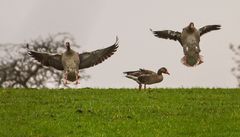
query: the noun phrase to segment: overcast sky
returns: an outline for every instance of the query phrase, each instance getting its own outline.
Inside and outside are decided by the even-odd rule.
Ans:
[[[80,87],[123,87],[130,88],[137,87],[137,84],[133,81],[124,77],[122,71],[135,70],[141,68],[157,71],[160,67],[165,66],[171,74],[170,76],[165,76],[163,82],[158,84],[153,85],[150,87],[236,87],[237,82],[230,72],[231,68],[235,65],[232,59],[233,55],[229,48],[229,44],[232,43],[236,45],[240,44],[239,34],[240,30],[240,15],[239,0],[224,1],[216,0],[183,0],[179,1],[173,0],[99,0],[0,0],[0,43],[21,43],[26,42],[41,36],[46,37],[50,34],[54,34],[58,32],[69,32],[74,36],[78,45],[82,45],[80,49],[75,49],[81,52],[94,50],[112,45],[115,41],[115,37],[119,36],[119,49],[113,56],[101,64],[97,66],[87,69],[87,73],[91,75],[91,79],[86,81],[82,80]],[[178,42],[156,38],[148,29],[159,30],[170,29],[172,30],[181,31],[183,27],[187,26],[190,22],[194,22],[197,28],[211,24],[221,24],[223,28],[219,31],[213,31],[201,37],[200,46],[202,50],[200,54],[204,56],[204,63],[196,67],[190,68],[181,64],[180,60],[183,56],[182,48]]]

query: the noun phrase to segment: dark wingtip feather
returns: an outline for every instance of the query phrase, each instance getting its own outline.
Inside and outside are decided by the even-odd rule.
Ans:
[[[116,36],[116,40],[115,44],[114,44],[116,48],[118,48],[119,40],[118,36]]]
[[[128,75],[133,71],[125,71],[127,72],[123,72],[123,74]]]
[[[160,38],[158,35],[158,34],[155,30],[154,32],[151,28],[149,29],[153,34],[154,36]]]
[[[117,35],[116,37],[116,42],[114,43],[118,42],[119,39]]]
[[[217,30],[221,29],[221,25],[217,25],[215,26]]]
[[[217,30],[221,29],[221,25],[212,25],[212,28],[215,30]]]
[[[154,34],[154,36],[158,37],[156,32],[154,31],[150,28],[149,30]]]
[[[117,49],[119,46],[119,40],[118,36],[116,36],[116,40],[114,44],[108,48],[110,49],[108,50],[112,51],[112,53],[116,51],[117,51]],[[111,56],[110,54],[109,58]]]
[[[26,47],[28,50],[29,48],[29,44],[27,42]]]

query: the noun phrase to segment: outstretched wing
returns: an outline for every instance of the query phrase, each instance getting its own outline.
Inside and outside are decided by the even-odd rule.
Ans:
[[[43,65],[46,66],[50,66],[58,70],[63,70],[63,67],[61,59],[62,56],[58,54],[51,54],[38,52],[30,50],[29,49],[28,54]]]
[[[221,25],[209,25],[205,26],[199,29],[200,36],[202,36],[204,34],[214,30],[217,30],[221,29]]]
[[[152,31],[152,32],[156,37],[161,38],[173,40],[178,41],[181,43],[181,33],[176,31],[169,30],[157,31],[153,31],[151,28],[150,31]]]
[[[96,65],[103,62],[105,60],[114,54],[115,50],[116,51],[118,47],[118,37],[116,37],[116,41],[112,46],[102,49],[97,50],[92,52],[85,52],[81,54],[79,54],[80,61],[79,68],[80,69],[88,68]]]

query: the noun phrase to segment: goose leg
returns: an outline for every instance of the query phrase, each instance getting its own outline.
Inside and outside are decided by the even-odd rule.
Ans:
[[[144,84],[144,90],[146,90],[146,84]]]
[[[75,82],[76,85],[79,84],[79,77],[80,79],[79,73],[80,72],[76,71],[76,84]]]
[[[64,84],[68,84],[67,81],[67,70],[64,74],[64,80],[65,78]]]
[[[142,86],[141,82],[140,84],[139,82],[139,90],[141,90]]]
[[[199,64],[202,64],[203,62],[200,58]]]

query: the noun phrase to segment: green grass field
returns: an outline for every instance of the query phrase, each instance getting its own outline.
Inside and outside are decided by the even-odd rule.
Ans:
[[[140,91],[132,89],[58,89],[54,90],[46,89],[0,89],[0,137],[73,137],[71,136],[80,137],[80,136],[87,137],[240,137],[240,89],[153,89],[145,91]]]

